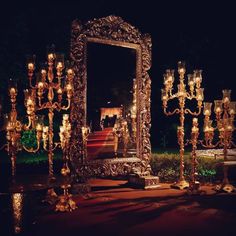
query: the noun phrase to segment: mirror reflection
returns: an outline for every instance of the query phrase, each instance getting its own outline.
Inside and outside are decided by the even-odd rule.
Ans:
[[[87,46],[87,127],[83,127],[82,131],[84,139],[85,151],[86,149],[85,157],[89,160],[111,158],[133,157],[136,156],[136,144],[137,120],[136,97],[136,53],[134,49],[132,49],[90,42]]]

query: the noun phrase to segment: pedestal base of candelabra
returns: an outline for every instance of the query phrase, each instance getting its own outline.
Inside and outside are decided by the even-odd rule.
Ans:
[[[55,211],[66,212],[70,212],[76,209],[77,208],[76,203],[72,198],[72,194],[70,194],[69,195],[68,190],[71,186],[68,184],[64,185],[61,186],[61,187],[63,190],[64,194],[60,196],[59,195],[59,200],[57,204],[56,203]]]
[[[45,199],[42,201],[45,203],[47,203],[51,205],[55,204],[58,200],[58,196],[55,192],[53,188],[49,189],[48,189]]]
[[[177,182],[176,182],[170,186],[172,187],[170,188],[180,189],[181,190],[185,189],[189,187],[189,183],[185,180],[181,180]]]
[[[188,189],[187,190],[187,194],[190,195],[201,195],[206,193],[206,191],[201,190],[200,186],[200,182],[196,181],[194,182],[196,183],[190,183],[190,185]]]
[[[215,185],[217,186],[214,188],[215,191],[220,192],[225,192],[230,193],[235,191],[236,190],[234,186],[228,183],[228,184]]]

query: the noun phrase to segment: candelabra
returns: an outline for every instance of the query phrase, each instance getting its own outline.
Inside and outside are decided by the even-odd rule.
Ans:
[[[20,142],[22,126],[20,121],[18,120],[17,119],[16,100],[17,94],[18,92],[16,86],[11,86],[9,90],[9,94],[11,102],[11,110],[10,115],[7,115],[6,117],[8,121],[6,128],[6,135],[7,143],[2,146],[1,149],[5,148],[5,149],[10,157],[11,161],[11,171],[13,182],[16,172],[16,157],[19,150],[20,152]]]
[[[9,156],[11,156],[12,175],[13,181],[15,176],[16,170],[16,159],[17,153],[23,149],[29,152],[36,152],[39,150],[41,135],[42,137],[41,119],[40,117],[36,117],[34,113],[34,108],[31,103],[28,103],[28,106],[27,113],[30,117],[34,115],[34,120],[37,120],[38,123],[36,129],[37,146],[36,149],[32,148],[28,148],[25,146],[20,142],[22,129],[23,130],[28,130],[31,126],[35,127],[35,123],[30,121],[30,118],[28,124],[24,125],[18,120],[18,116],[16,108],[16,99],[18,91],[17,92],[17,88],[14,84],[14,86],[10,86],[9,90],[9,94],[11,103],[11,110],[10,114],[5,117],[7,121],[6,130],[6,137],[7,143],[2,147],[5,147],[7,151]]]
[[[170,116],[175,114],[179,114],[180,118],[180,125],[177,130],[178,143],[180,147],[180,175],[179,180],[171,186],[181,189],[189,187],[189,185],[184,176],[184,126],[185,114],[189,114],[194,116],[198,116],[201,112],[203,99],[204,99],[203,93],[204,89],[201,86],[202,79],[201,70],[195,70],[193,74],[189,74],[188,77],[189,92],[186,91],[186,86],[184,82],[185,73],[186,71],[185,67],[185,63],[181,62],[178,62],[178,68],[179,78],[178,91],[174,94],[172,93],[174,80],[174,70],[166,70],[166,73],[164,75],[164,83],[165,87],[162,91],[162,98],[164,114]],[[194,112],[187,108],[185,108],[186,104],[185,105],[186,99],[191,100],[195,99],[197,101],[197,105],[198,111]],[[176,98],[177,98],[179,107],[175,109],[175,110],[171,112],[167,111],[167,102]]]
[[[60,130],[59,134],[60,138],[60,142],[63,153],[63,168],[61,169],[61,173],[63,176],[65,180],[61,187],[63,190],[63,195],[59,196],[59,200],[57,204],[56,205],[55,211],[60,211],[64,212],[67,211],[71,211],[77,208],[76,203],[72,200],[71,196],[73,195],[69,194],[68,189],[71,187],[70,182],[70,169],[68,163],[69,165],[69,143],[71,135],[71,125],[69,121],[69,115],[64,113],[62,122],[62,126],[60,126]]]
[[[218,190],[222,190],[228,192],[232,192],[235,188],[229,183],[228,174],[228,165],[227,161],[228,149],[235,146],[235,145],[232,139],[232,136],[235,129],[234,124],[234,119],[236,111],[236,102],[231,102],[230,100],[231,90],[223,90],[223,100],[214,100],[214,110],[216,118],[216,127],[213,127],[213,121],[210,119],[212,103],[206,102],[204,104],[204,112],[203,110],[204,116],[204,140],[199,140],[199,142],[202,146],[206,148],[210,148],[223,147],[223,157],[224,155],[223,169],[224,177],[221,185],[216,188]],[[215,144],[213,143],[214,139],[214,131],[218,129],[219,135],[219,140]]]
[[[33,111],[48,110],[48,114],[49,126],[39,126],[35,128],[42,129],[43,147],[48,153],[49,173],[49,178],[50,180],[54,179],[53,166],[53,161],[54,151],[60,143],[54,143],[53,138],[54,135],[53,130],[53,122],[54,114],[55,110],[59,111],[63,110],[67,110],[70,108],[73,91],[72,82],[74,75],[72,68],[68,67],[66,76],[63,77],[64,61],[64,54],[55,54],[52,49],[48,54],[48,58],[47,64],[42,65],[40,73],[40,78],[36,82],[34,87],[33,83],[32,83],[34,75],[35,65],[35,57],[30,57],[27,65],[28,71],[28,75],[30,87],[29,91],[25,90],[26,98],[25,96],[26,101],[27,111],[29,122],[34,125],[35,116]],[[64,92],[66,93],[67,101],[67,106],[62,105]],[[54,62],[55,63],[56,75],[54,79]],[[62,80],[65,77],[65,86],[62,85]],[[57,95],[57,99],[56,100],[55,91]],[[47,93],[47,96],[44,95]]]
[[[193,118],[192,124],[191,135],[191,140],[190,140],[186,143],[190,143],[192,145],[191,160],[191,180],[189,185],[188,192],[190,194],[198,194],[204,192],[200,190],[200,183],[197,179],[198,174],[197,171],[197,165],[198,163],[196,157],[196,153],[198,141],[199,133],[198,123],[198,119],[197,118]]]
[[[83,151],[82,149],[83,153],[83,160],[86,160],[87,158],[87,144],[88,136],[90,132],[90,130],[88,126],[84,126],[82,127],[82,131],[83,147]]]

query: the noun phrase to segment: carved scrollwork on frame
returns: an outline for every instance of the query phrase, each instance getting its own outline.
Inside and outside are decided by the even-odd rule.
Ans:
[[[149,163],[151,155],[150,131],[151,121],[150,105],[151,81],[148,72],[151,66],[151,49],[152,45],[150,35],[146,34],[141,34],[138,29],[126,22],[120,17],[111,15],[107,17],[88,21],[85,25],[76,20],[72,24],[71,47],[71,57],[75,73],[74,84],[74,98],[71,110],[71,120],[73,129],[70,150],[72,164],[76,167],[81,166],[81,163],[86,164],[87,160],[83,160],[83,153],[82,134],[81,127],[86,125],[86,115],[87,77],[87,60],[86,56],[87,52],[87,42],[93,42],[129,48],[136,50],[136,58],[137,100],[137,155],[138,165],[142,164],[141,172],[145,173],[149,172],[150,167]],[[113,175],[113,172],[118,173],[122,168],[117,168],[115,169],[109,165],[111,169],[105,173],[112,172],[108,175]],[[97,170],[100,174],[104,172],[98,169],[103,167],[98,167],[97,165]],[[124,162],[123,165],[131,165]]]

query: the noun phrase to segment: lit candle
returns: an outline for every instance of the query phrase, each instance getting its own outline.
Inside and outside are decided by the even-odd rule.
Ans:
[[[165,96],[162,96],[162,100],[164,101],[167,100],[167,96],[163,95]]]
[[[49,60],[53,60],[54,58],[54,57],[53,53],[49,53],[51,54],[48,54],[48,58]]]
[[[47,72],[44,68],[43,70],[42,68],[41,73],[44,77],[45,76]]]
[[[38,123],[36,127],[36,131],[42,131],[43,129],[42,125]]]
[[[230,101],[228,97],[225,97],[223,101],[224,103],[228,103]]]
[[[66,89],[69,91],[72,90],[72,87],[70,83],[66,85]]]
[[[60,126],[60,133],[64,133],[65,129],[63,126]]]
[[[207,116],[211,115],[210,114],[210,111],[208,109],[204,111],[204,115]]]
[[[67,72],[68,75],[73,75],[73,70],[72,69],[68,69]]]
[[[231,125],[228,125],[227,128],[228,131],[232,131],[233,129]]]
[[[178,63],[178,72],[181,74],[185,73],[185,63],[180,61]]]
[[[62,88],[58,88],[57,92],[59,95],[62,94]]]
[[[229,113],[230,115],[234,115],[235,114],[235,110],[234,109],[230,109]]]
[[[33,105],[33,102],[31,98],[28,98],[27,101],[27,106]]]
[[[216,113],[220,113],[221,112],[221,108],[219,107],[216,108]]]
[[[43,128],[43,132],[46,133],[48,133],[49,129],[49,127],[48,126],[44,126]]]
[[[11,88],[10,89],[10,95],[13,96],[15,95],[16,91],[17,90],[13,87]]]
[[[193,81],[189,81],[189,83],[188,83],[191,88],[194,84],[194,82]]]
[[[28,63],[28,70],[34,70],[34,63],[30,62],[32,63]]]
[[[193,118],[193,124],[197,124],[198,122],[198,118]]]
[[[63,120],[65,120],[65,121],[69,120],[69,114],[63,114]]]
[[[225,128],[224,130],[224,127],[223,127],[219,129],[220,132],[224,132]]]
[[[63,67],[62,62],[58,62],[56,68],[58,69],[62,69]]]
[[[204,129],[204,132],[209,132],[210,130],[210,129],[207,125]]]
[[[192,126],[192,133],[198,133],[199,129],[199,127],[198,129],[195,125],[193,128]]]
[[[38,89],[43,89],[44,85],[43,82],[39,82],[38,85]]]
[[[8,121],[6,129],[8,130],[6,131],[10,131],[13,130],[13,127],[10,121],[9,123]]]

